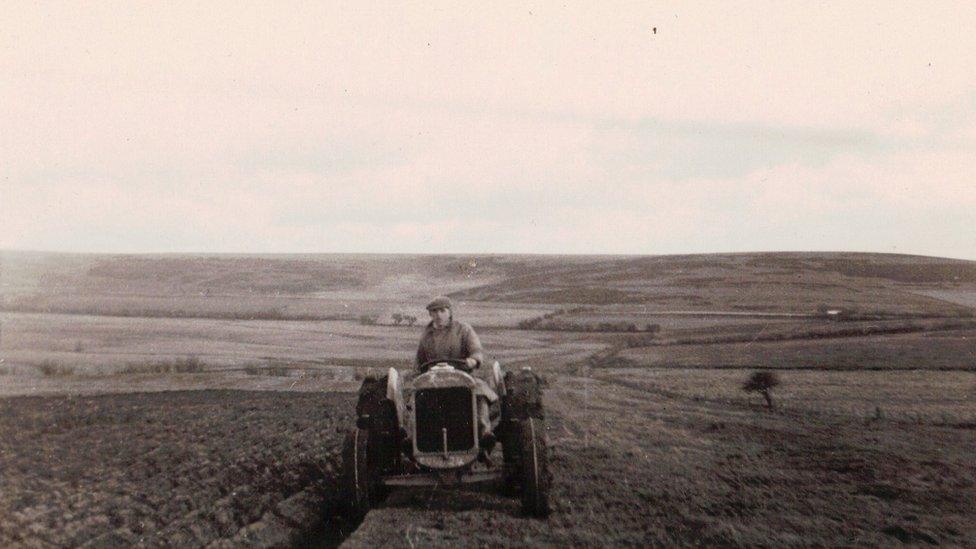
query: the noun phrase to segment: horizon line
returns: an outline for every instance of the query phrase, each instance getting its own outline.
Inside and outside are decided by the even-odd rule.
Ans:
[[[31,254],[93,256],[232,256],[236,257],[283,256],[479,256],[500,257],[504,256],[541,257],[594,257],[617,258],[714,256],[731,255],[773,255],[808,254],[839,255],[844,254],[910,257],[975,262],[976,259],[903,252],[891,252],[840,250],[770,250],[724,251],[674,253],[591,253],[569,252],[483,252],[471,251],[457,252],[453,251],[427,252],[406,251],[402,252],[387,252],[365,251],[361,252],[337,251],[310,251],[256,252],[224,251],[172,251],[162,252],[156,251],[124,252],[102,251],[70,251],[43,249],[15,248],[0,248],[0,254]]]

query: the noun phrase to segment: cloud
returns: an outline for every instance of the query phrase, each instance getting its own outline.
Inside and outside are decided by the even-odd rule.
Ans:
[[[665,6],[630,4],[612,8],[511,4],[468,10],[449,5],[419,9],[332,4],[249,6],[192,5],[0,6],[7,29],[0,44],[0,247],[96,251],[476,251],[650,253],[779,249],[905,250],[976,258],[976,244],[962,236],[973,204],[969,181],[976,144],[976,59],[971,55],[976,9],[970,6],[812,5],[756,4],[755,9],[688,3]]]
[[[805,164],[824,164],[833,157],[844,154],[873,155],[892,148],[896,142],[865,131],[810,129],[806,128],[766,126],[740,123],[709,123],[667,120],[644,120],[634,124],[609,123],[601,127],[616,142],[616,146],[598,151],[600,155],[619,164],[645,170],[645,176],[669,179],[690,179],[706,177],[731,177],[747,175],[755,170],[795,162]]]

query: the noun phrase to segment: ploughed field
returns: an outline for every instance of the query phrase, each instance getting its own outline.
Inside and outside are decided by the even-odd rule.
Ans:
[[[442,256],[92,256],[0,252],[0,545],[334,546],[583,545],[887,546],[896,543],[976,546],[976,263],[956,260],[873,254],[747,254],[657,257]],[[475,325],[490,356],[511,369],[530,364],[550,381],[545,396],[553,484],[551,517],[543,521],[520,516],[518,500],[502,496],[497,487],[396,490],[357,526],[338,519],[337,470],[343,431],[352,425],[356,389],[368,370],[409,367],[424,319],[426,299],[445,292],[456,300],[458,316]],[[782,383],[772,391],[773,409],[740,387],[755,370],[774,371]]]
[[[91,542],[98,546],[148,545],[195,546],[228,544],[287,545],[314,536],[328,536],[323,518],[333,513],[336,493],[334,479],[341,436],[337,428],[350,424],[354,398],[351,394],[236,391],[188,391],[72,397],[12,397],[0,401],[0,546],[33,545],[76,546]]]

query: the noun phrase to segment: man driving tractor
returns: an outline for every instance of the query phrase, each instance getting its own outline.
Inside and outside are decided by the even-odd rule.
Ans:
[[[453,304],[447,296],[438,296],[426,306],[431,318],[424,330],[419,345],[416,358],[416,366],[435,360],[464,360],[469,368],[473,370],[480,367],[484,359],[483,350],[479,337],[469,324],[453,319]],[[486,455],[490,453],[497,439],[492,431],[489,406],[498,400],[496,389],[483,380],[475,376],[475,393],[477,397],[479,430],[482,447]],[[492,376],[488,376],[491,383],[498,383]]]
[[[540,377],[528,366],[503,374],[500,364],[495,360],[475,377],[472,370],[480,367],[485,356],[479,338],[469,324],[453,319],[453,305],[448,297],[438,297],[426,305],[432,321],[425,327],[416,354],[416,371],[401,373],[391,366],[385,376],[368,375],[363,381],[356,406],[356,424],[348,432],[342,449],[344,512],[350,521],[358,521],[395,486],[450,486],[500,480],[507,494],[520,496],[525,514],[543,518],[550,513],[548,498],[551,477],[549,473]],[[502,444],[501,464],[489,457],[496,442]],[[492,429],[492,403],[499,403],[496,428]]]

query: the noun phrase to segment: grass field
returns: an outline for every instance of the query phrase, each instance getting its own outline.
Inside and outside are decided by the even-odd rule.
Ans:
[[[777,373],[782,385],[772,391],[775,405],[785,410],[840,417],[846,420],[891,420],[976,428],[976,370],[960,371],[905,370],[899,371],[839,371],[790,370]],[[647,391],[650,398],[663,395],[741,405],[759,406],[762,402],[761,397],[741,391],[742,384],[752,370],[732,368],[718,370],[697,368],[632,368],[628,369],[610,369],[593,374],[599,379]]]
[[[251,545],[447,546],[468,545],[887,546],[895,543],[976,546],[976,328],[973,324],[976,262],[874,254],[754,254],[654,257],[460,256],[92,256],[1,252],[0,257],[0,488],[0,545]],[[462,491],[410,490],[396,491],[357,526],[334,517],[337,462],[342,430],[350,426],[355,390],[369,369],[409,368],[432,294],[452,295],[459,317],[475,325],[490,358],[512,369],[530,365],[546,377],[547,432],[552,448],[554,514],[545,522],[520,516],[517,503],[491,486]],[[775,370],[781,381],[770,410],[740,386],[754,369]],[[590,328],[578,330],[519,329],[519,322],[548,315]],[[642,334],[617,329],[631,323],[658,327]],[[394,313],[419,317],[413,326],[395,324]],[[829,309],[843,310],[847,320],[829,319]]]
[[[192,357],[202,362],[207,370],[236,368],[265,363],[299,366],[350,366],[373,367],[410,366],[423,328],[419,326],[365,326],[350,321],[245,321],[202,319],[130,318],[72,315],[0,313],[3,330],[3,364],[12,371],[26,375],[39,375],[42,363],[62,365],[79,375],[107,375],[120,372],[131,366]],[[491,359],[513,360],[560,348],[546,344],[547,334],[505,329],[483,329],[481,334]]]
[[[380,544],[398,547],[475,545],[558,546],[889,546],[902,543],[970,546],[976,539],[972,509],[976,499],[976,469],[971,458],[976,446],[971,430],[922,424],[908,426],[887,420],[871,422],[782,410],[770,413],[759,408],[670,396],[589,378],[566,377],[548,393],[550,443],[554,445],[551,460],[555,482],[552,495],[553,515],[546,521],[528,520],[518,514],[516,502],[490,491],[406,491],[393,493],[346,542],[349,547],[371,547]]]
[[[801,368],[863,370],[941,369],[976,370],[976,330],[954,330],[942,332],[927,332],[873,336],[750,342],[646,347],[623,350],[619,356],[637,365],[710,368],[741,367],[794,369]]]

